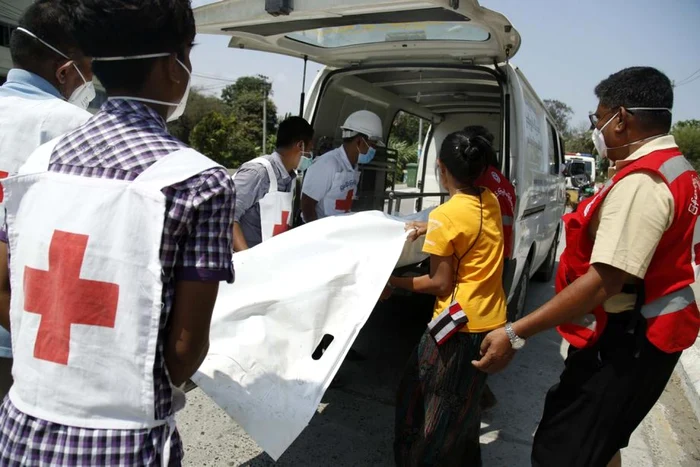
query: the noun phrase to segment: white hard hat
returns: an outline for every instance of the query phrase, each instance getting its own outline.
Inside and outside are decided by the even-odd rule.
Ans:
[[[383,138],[383,131],[381,119],[373,112],[365,110],[362,110],[351,113],[347,118],[344,124],[340,127],[343,131],[343,138],[351,138],[358,134],[362,134],[367,136],[369,140],[376,142],[381,142]]]

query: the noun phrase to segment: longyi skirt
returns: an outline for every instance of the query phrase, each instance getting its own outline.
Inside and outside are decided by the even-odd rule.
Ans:
[[[477,467],[481,465],[479,438],[481,417],[479,403],[488,376],[472,366],[471,361],[479,358],[481,345],[486,333],[458,333],[440,347],[426,330],[408,362],[398,390],[396,411],[394,452],[397,466],[456,466]]]

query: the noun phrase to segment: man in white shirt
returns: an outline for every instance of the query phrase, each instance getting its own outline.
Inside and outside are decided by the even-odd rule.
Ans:
[[[68,14],[61,3],[54,0],[39,0],[29,7],[19,21],[19,26],[12,35],[10,47],[14,68],[9,72],[6,83],[0,89],[0,179],[14,174],[37,147],[80,126],[90,118],[91,114],[85,110],[94,96],[90,58],[83,55],[69,28],[70,22]],[[12,354],[9,333],[0,326],[0,399],[4,398],[12,383]],[[0,190],[0,224],[4,224],[3,194]],[[0,297],[4,301],[10,297]]]
[[[353,198],[356,194],[359,177],[358,164],[367,164],[373,160],[377,146],[382,146],[383,126],[380,118],[372,112],[362,109],[349,115],[341,127],[343,143],[340,147],[327,152],[317,159],[306,172],[303,181],[301,204],[302,220],[307,223],[326,217],[345,214],[351,211]],[[348,360],[364,360],[365,357],[353,349],[349,349]],[[340,387],[345,383],[336,377],[331,387]]]
[[[380,118],[371,111],[361,110],[351,114],[341,127],[343,140],[343,145],[326,153],[315,161],[313,165],[307,170],[303,183],[301,205],[303,221],[307,223],[325,217],[344,214],[350,212],[353,198],[356,194],[359,177],[358,164],[366,164],[372,161],[376,152],[376,147],[382,145],[383,126]]]

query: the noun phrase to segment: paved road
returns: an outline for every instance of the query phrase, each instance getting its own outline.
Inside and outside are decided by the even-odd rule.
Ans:
[[[349,383],[342,388],[329,390],[309,426],[277,463],[281,466],[392,466],[394,393],[405,361],[421,333],[430,312],[431,300],[397,300],[375,311],[357,341],[356,348],[372,358],[363,362],[345,362],[338,375]],[[490,378],[490,384],[499,401],[498,405],[483,416],[481,439],[485,466],[528,467],[531,441],[541,413],[545,391],[556,382],[563,365],[562,341],[556,332],[548,332],[531,339],[507,370]],[[700,428],[675,376],[660,401],[634,435],[629,446],[623,453],[624,467],[696,467],[700,465]],[[178,418],[178,424],[185,443],[186,455],[185,464],[191,466],[269,466],[274,464],[237,425],[200,391],[196,390],[189,394],[188,405]],[[553,295],[553,285],[533,283],[528,298],[528,310],[533,310]]]

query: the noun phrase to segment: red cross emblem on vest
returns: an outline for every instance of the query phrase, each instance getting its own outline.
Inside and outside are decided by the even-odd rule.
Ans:
[[[288,211],[282,211],[282,220],[281,224],[278,224],[274,225],[273,230],[273,236],[286,232],[289,228],[289,224],[288,223],[290,212]]]
[[[4,198],[4,188],[1,184],[0,186],[0,202],[3,202]],[[9,173],[5,171],[0,171],[0,179],[3,179],[8,177],[9,175]]]
[[[80,278],[81,270],[89,236],[55,230],[53,234],[49,250],[49,264],[48,271],[40,270],[25,266],[24,281],[25,311],[41,315],[34,351],[34,358],[67,365],[70,351],[71,326],[75,324],[114,328],[120,287],[116,284]]]
[[[336,210],[346,212],[344,213],[350,212],[354,193],[354,190],[350,190],[347,194],[345,199],[340,200],[336,200],[335,206]]]

